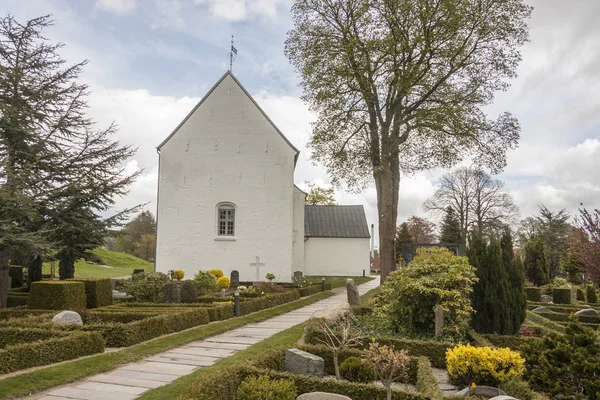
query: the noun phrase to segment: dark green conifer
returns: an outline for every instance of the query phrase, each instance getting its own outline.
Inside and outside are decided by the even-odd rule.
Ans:
[[[527,276],[528,279],[537,286],[546,285],[549,281],[548,263],[545,255],[543,243],[539,237],[536,237],[528,241],[525,247],[525,255],[524,264]]]
[[[443,221],[441,227],[440,242],[445,243],[464,243],[464,239],[461,233],[460,222],[452,208],[448,207]]]

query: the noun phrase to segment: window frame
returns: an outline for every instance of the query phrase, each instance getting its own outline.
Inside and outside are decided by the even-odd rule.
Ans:
[[[237,208],[234,203],[228,202],[222,202],[217,204],[216,209],[215,239],[216,240],[236,240],[236,232],[237,228],[236,223],[237,212]],[[226,215],[224,219],[221,218],[222,211],[232,211],[231,215]],[[222,221],[225,225],[224,226],[225,233],[222,233],[221,226]],[[231,229],[232,233],[228,233],[229,231],[229,223],[232,223]]]

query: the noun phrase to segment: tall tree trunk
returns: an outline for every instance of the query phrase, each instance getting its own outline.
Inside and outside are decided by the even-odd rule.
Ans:
[[[74,267],[75,259],[73,252],[68,249],[66,249],[61,252],[59,264],[59,274],[60,280],[62,280],[74,278],[74,273],[75,265]]]
[[[28,287],[31,287],[32,283],[42,280],[42,263],[43,265],[42,259],[39,255],[29,260],[27,267],[28,269]]]
[[[7,307],[7,302],[9,286],[9,249],[5,248],[0,251],[0,309]]]

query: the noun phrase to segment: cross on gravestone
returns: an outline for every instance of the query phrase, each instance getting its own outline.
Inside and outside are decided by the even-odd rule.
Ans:
[[[237,270],[233,270],[230,274],[230,286],[233,287],[238,287],[239,285],[239,273]]]
[[[256,279],[257,281],[261,281],[260,274],[260,267],[265,265],[264,263],[260,263],[260,258],[258,255],[256,258],[256,262],[254,263],[250,263],[250,266],[252,266],[256,267]]]

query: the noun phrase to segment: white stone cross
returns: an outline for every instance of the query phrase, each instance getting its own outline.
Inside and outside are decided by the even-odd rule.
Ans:
[[[264,263],[260,263],[260,257],[257,256],[256,258],[256,262],[254,263],[250,263],[250,266],[256,267],[256,281],[261,281],[260,276],[260,267],[265,265]]]

